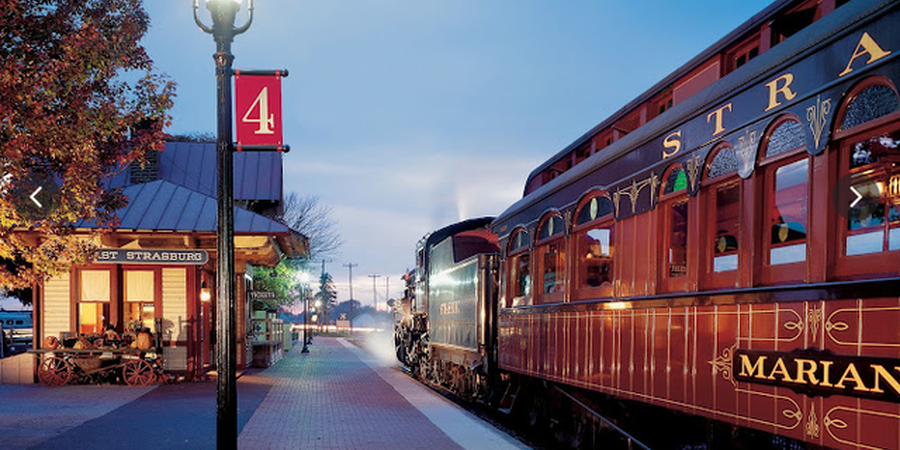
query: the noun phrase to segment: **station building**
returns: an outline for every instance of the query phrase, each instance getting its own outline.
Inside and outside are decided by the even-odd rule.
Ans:
[[[214,369],[215,348],[217,211],[216,192],[216,149],[214,143],[169,142],[161,152],[151,155],[143,166],[135,163],[112,179],[111,187],[122,187],[129,204],[118,211],[119,225],[96,238],[101,249],[93,265],[75,267],[33,289],[34,344],[37,348],[47,336],[62,337],[103,332],[109,325],[121,334],[148,327],[162,350],[163,366],[170,373],[192,379]],[[248,274],[251,266],[273,267],[282,259],[308,257],[308,242],[306,237],[277,220],[282,212],[282,154],[278,152],[235,153],[235,253],[238,367],[245,367],[253,361],[250,290],[253,282]],[[87,235],[95,225],[82,221],[75,226]]]

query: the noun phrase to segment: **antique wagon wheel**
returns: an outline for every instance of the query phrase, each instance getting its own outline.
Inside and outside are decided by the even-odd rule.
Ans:
[[[142,387],[156,382],[157,378],[156,374],[152,366],[146,361],[142,359],[137,359],[127,362],[123,367],[122,372],[124,380],[129,386]]]
[[[47,386],[52,387],[59,387],[68,384],[72,379],[74,375],[74,369],[71,363],[60,357],[56,356],[53,356],[43,359],[38,369],[38,377],[41,382]]]

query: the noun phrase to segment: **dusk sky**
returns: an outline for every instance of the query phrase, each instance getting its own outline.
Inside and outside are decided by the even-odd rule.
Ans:
[[[372,305],[372,274],[383,275],[377,279],[378,300],[383,307],[386,275],[390,277],[390,298],[401,295],[400,275],[414,264],[414,245],[427,232],[466,218],[498,214],[521,197],[525,179],[531,170],[769,4],[767,0],[640,1],[572,0],[256,0],[253,26],[234,41],[235,69],[289,69],[290,75],[283,83],[285,141],[292,149],[284,158],[284,191],[320,196],[320,202],[331,207],[344,243],[339,256],[326,265],[339,289],[339,302],[348,299],[346,262],[360,264],[354,268],[354,297],[365,305]],[[214,40],[194,25],[191,0],[149,0],[145,2],[152,26],[143,43],[159,68],[179,83],[170,134],[215,132]],[[201,18],[210,24],[205,0],[201,0]]]

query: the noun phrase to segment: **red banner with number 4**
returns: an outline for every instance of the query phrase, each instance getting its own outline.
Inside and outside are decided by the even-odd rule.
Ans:
[[[237,70],[234,77],[235,97],[236,135],[239,152],[242,146],[275,146],[280,148],[283,144],[281,86],[281,76],[279,72],[274,75],[243,75]]]

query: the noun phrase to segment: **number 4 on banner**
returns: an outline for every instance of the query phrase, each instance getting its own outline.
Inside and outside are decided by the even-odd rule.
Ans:
[[[275,114],[269,114],[268,99],[268,88],[264,87],[260,92],[254,102],[246,112],[242,118],[242,122],[247,123],[258,123],[259,127],[252,133],[257,134],[274,134],[274,120]],[[253,112],[258,108],[258,115],[256,119],[250,117]]]
[[[287,76],[287,72],[282,70],[270,71],[243,71],[237,70],[234,78],[235,98],[235,115],[238,119],[235,123],[237,147],[238,151],[248,147],[273,147],[272,150],[283,148],[281,82],[282,77]]]

